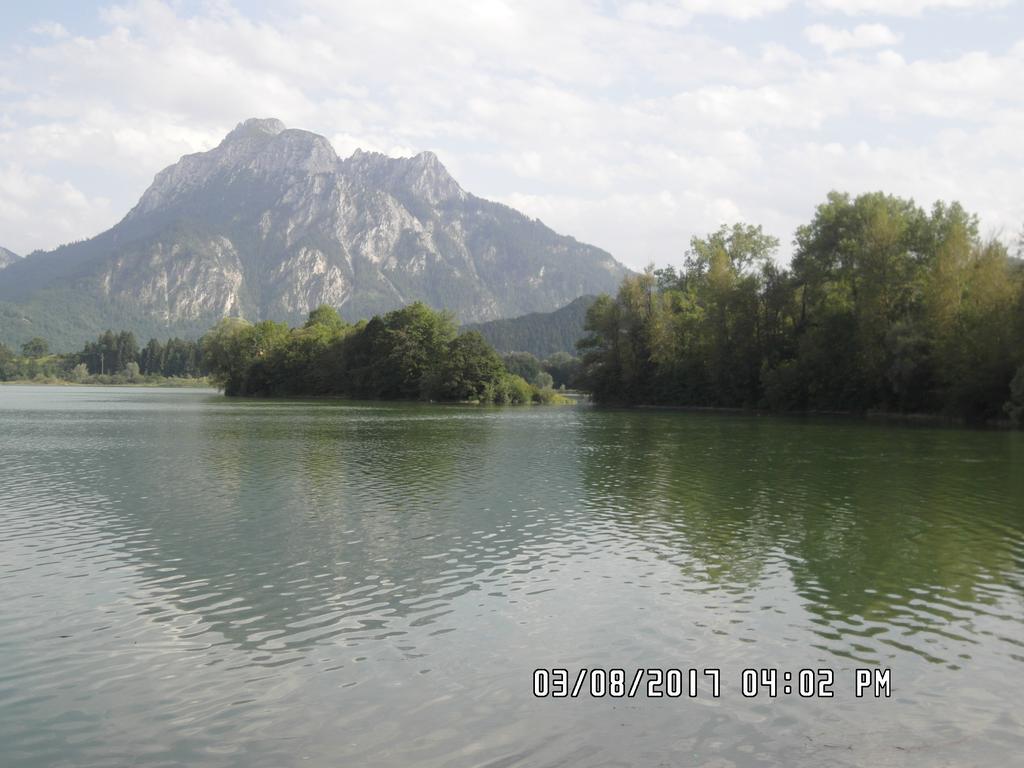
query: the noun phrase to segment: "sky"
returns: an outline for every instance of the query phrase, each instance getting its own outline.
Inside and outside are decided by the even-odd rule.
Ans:
[[[780,260],[787,260],[794,231],[834,189],[855,194],[878,190],[913,198],[921,205],[957,199],[980,217],[983,233],[1014,241],[1024,220],[1024,0],[462,0],[391,2],[387,0],[149,1],[109,4],[37,1],[4,4],[0,29],[0,244],[22,254],[91,236],[117,223],[160,171],[184,154],[213,148],[235,124],[249,117],[273,117],[328,137],[341,157],[358,148],[405,156],[432,149],[466,191],[516,207],[561,232],[606,249],[632,268],[681,262],[690,239],[736,221],[758,224],[781,240]]]

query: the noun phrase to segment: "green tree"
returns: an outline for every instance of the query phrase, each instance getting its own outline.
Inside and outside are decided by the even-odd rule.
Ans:
[[[532,383],[541,373],[542,369],[540,361],[532,354],[528,352],[513,352],[503,356],[504,365],[509,372],[513,374],[521,377],[525,380]]]
[[[22,355],[29,358],[39,358],[48,355],[49,351],[49,345],[47,341],[40,337],[34,337],[21,345]]]
[[[151,338],[144,349],[141,350],[139,359],[141,371],[147,375],[162,375],[164,372],[164,347],[157,339]]]
[[[777,242],[754,226],[733,225],[692,241],[681,269],[668,268],[625,279],[616,297],[599,297],[588,314],[587,335],[580,343],[586,380],[598,400],[724,406],[762,405],[778,410],[810,410],[940,412],[971,419],[998,418],[1010,393],[1010,383],[1024,359],[1024,267],[1010,258],[1003,244],[979,240],[977,219],[956,203],[936,203],[928,213],[909,200],[878,193],[852,196],[832,192],[808,224],[797,229],[791,271],[777,267],[772,258]]]
[[[334,395],[367,398],[433,399],[490,402],[529,402],[543,394],[518,377],[508,374],[500,357],[477,331],[456,336],[451,316],[418,303],[352,326],[343,323],[332,308],[316,308],[302,327],[292,329],[273,323],[252,324],[236,319],[223,320],[203,337],[201,345],[203,364],[226,394],[255,396]]]
[[[201,344],[203,356],[209,369],[212,380],[229,395],[245,395],[251,378],[257,378],[256,364],[270,357],[277,346],[284,343],[289,335],[287,325],[266,321],[253,324],[238,318],[225,318],[203,337]],[[251,389],[258,389],[258,385],[254,383]]]
[[[5,381],[13,379],[17,377],[17,363],[14,353],[4,344],[0,342],[0,381]]]
[[[1012,319],[1021,299],[1023,281],[1011,275],[1005,245],[991,240],[973,252],[965,280],[963,294],[952,331],[939,346],[939,381],[946,411],[974,420],[982,420],[999,416],[1017,367],[1024,361],[1024,344]]]
[[[452,316],[444,312],[435,312],[419,301],[408,306],[385,315],[382,322],[383,331],[375,337],[373,351],[372,385],[377,397],[388,398],[415,399],[424,394],[427,374],[440,365],[449,343],[455,337],[456,331]]]
[[[493,401],[496,386],[508,375],[501,359],[479,332],[471,331],[460,335],[448,344],[446,353],[428,390],[431,396],[446,400],[466,401],[470,400]]]
[[[552,386],[574,388],[578,386],[578,379],[580,375],[581,365],[580,359],[564,352],[558,352],[544,359],[542,366],[545,372],[552,377]]]
[[[318,327],[338,332],[345,328],[346,324],[339,314],[336,309],[328,305],[321,305],[310,312],[304,327],[308,329]]]

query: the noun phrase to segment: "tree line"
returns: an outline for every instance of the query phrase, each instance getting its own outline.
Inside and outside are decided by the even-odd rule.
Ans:
[[[84,383],[130,383],[144,380],[157,381],[169,378],[178,379],[202,378],[207,372],[203,364],[200,342],[172,337],[164,342],[152,338],[141,350],[132,332],[107,330],[94,341],[86,343],[80,351],[63,354],[50,354],[47,339],[36,337],[22,344],[20,356],[0,342],[0,381],[53,379]]]
[[[615,297],[601,296],[588,311],[585,337],[579,342],[585,383],[599,402],[752,408],[788,411],[896,412],[942,414],[974,421],[1008,418],[1019,423],[1024,415],[1024,265],[998,240],[980,238],[977,218],[957,204],[937,203],[927,212],[909,200],[880,193],[852,196],[833,192],[816,210],[813,221],[797,229],[791,266],[783,269],[773,260],[779,243],[757,226],[738,224],[692,240],[682,265],[626,277]]]
[[[324,305],[311,312],[305,325],[295,328],[269,320],[253,324],[236,318],[226,318],[202,338],[203,361],[209,366],[212,380],[232,396],[338,396],[365,399],[388,399],[458,401],[504,404],[551,402],[559,398],[549,386],[537,386],[508,371],[502,359],[477,331],[459,333],[451,315],[418,303],[354,324],[345,323],[334,309]]]
[[[0,380],[62,380],[81,383],[124,384],[207,377],[231,396],[340,396],[367,399],[413,399],[513,404],[556,402],[561,398],[553,389],[575,383],[580,362],[563,352],[542,362],[528,354],[514,354],[502,359],[477,331],[459,333],[451,315],[418,303],[353,325],[343,321],[335,309],[324,305],[313,311],[300,329],[271,321],[251,323],[239,318],[226,318],[197,341],[173,338],[163,342],[153,338],[141,349],[132,331],[107,331],[72,354],[50,354],[46,339],[35,338],[23,344],[20,356],[0,343]]]

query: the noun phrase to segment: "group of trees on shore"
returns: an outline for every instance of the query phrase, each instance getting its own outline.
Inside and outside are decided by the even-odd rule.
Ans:
[[[501,358],[477,331],[458,333],[451,315],[418,303],[354,324],[345,323],[334,309],[323,305],[312,312],[303,327],[292,328],[269,320],[253,324],[232,317],[222,321],[202,338],[203,358],[214,380],[229,395],[258,396],[339,396],[369,399],[401,399],[516,404],[554,401],[557,397],[550,387],[536,386],[509,372]]]
[[[167,379],[191,379],[205,376],[199,342],[175,338],[162,342],[153,338],[141,350],[133,333],[129,331],[114,332],[108,329],[93,342],[87,342],[81,351],[63,354],[50,354],[48,341],[37,336],[22,344],[20,355],[0,343],[0,381],[23,380],[62,380],[80,383],[130,383],[144,381],[158,382]]]
[[[782,269],[773,258],[779,242],[758,227],[738,224],[693,240],[681,269],[652,270],[625,279],[616,297],[601,296],[588,312],[585,338],[580,341],[585,382],[598,402],[756,408],[789,411],[936,413],[977,421],[1024,417],[1024,265],[997,240],[980,238],[977,218],[955,203],[922,210],[911,201],[875,192],[855,197],[832,192],[808,225],[798,228],[791,267]]]

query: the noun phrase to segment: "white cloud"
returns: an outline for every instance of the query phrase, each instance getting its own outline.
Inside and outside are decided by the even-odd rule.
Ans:
[[[31,28],[32,32],[39,35],[50,37],[54,39],[62,39],[68,37],[69,33],[62,24],[52,21],[38,23]]]
[[[901,37],[895,33],[884,24],[860,24],[852,29],[841,29],[822,24],[817,24],[806,27],[804,33],[808,41],[830,53],[852,49],[868,48],[893,45],[900,41]]]
[[[40,174],[33,173],[14,163],[2,163],[0,167],[0,189],[5,190],[0,197],[0,220],[4,232],[17,232],[19,236],[11,239],[6,247],[25,255],[31,248],[30,243],[51,242],[66,242],[81,238],[84,233],[95,234],[109,227],[115,220],[109,198],[87,195],[68,181],[57,181]]]
[[[652,0],[642,1],[638,0],[634,2],[627,2],[622,9],[623,18],[632,21],[674,27],[679,27],[690,23],[695,17],[703,15],[721,16],[744,21],[763,17],[784,9],[791,4],[791,0],[674,0]]]
[[[848,29],[826,26],[818,11],[868,12],[870,1],[812,0],[815,10],[789,0],[599,4],[584,0],[566,2],[478,0],[406,4],[401,14],[375,0],[297,0],[258,19],[221,4],[185,17],[174,4],[145,0],[107,9],[99,35],[33,36],[0,57],[0,243],[20,253],[97,233],[126,213],[158,170],[183,154],[213,147],[240,119],[269,115],[328,136],[343,156],[358,147],[402,155],[433,148],[467,190],[515,205],[558,230],[608,249],[632,266],[678,259],[692,234],[712,231],[727,217],[760,223],[786,243],[829,189],[884,189],[926,201],[954,197],[982,215],[985,225],[1016,232],[1024,214],[1013,173],[1024,164],[1019,138],[1024,121],[1024,46],[922,56],[909,48],[846,56],[824,54],[895,44],[896,33],[874,21]],[[917,13],[967,0],[913,0],[901,9]],[[800,21],[785,28],[758,20],[784,8]],[[797,54],[802,28],[819,49]]]
[[[808,0],[808,6],[821,10],[839,12],[849,15],[858,15],[867,14],[909,17],[918,16],[928,11],[941,10],[979,10],[1006,7],[1016,0]]]

